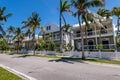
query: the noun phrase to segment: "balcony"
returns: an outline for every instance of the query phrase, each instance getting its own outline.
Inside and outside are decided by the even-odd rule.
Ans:
[[[46,41],[54,40],[57,41],[55,40],[60,40],[60,36],[54,36],[56,37],[51,37],[46,39]]]
[[[113,29],[111,28],[109,29],[103,29],[94,31],[90,31],[85,33],[84,31],[83,33],[83,37],[86,38],[86,37],[88,38],[91,37],[89,38],[93,37],[97,37],[102,36],[100,37],[105,36],[113,35]],[[73,34],[74,38],[81,38],[81,33],[75,33],[77,34]]]
[[[116,45],[114,44],[103,44],[103,46],[102,50],[112,50],[116,48]],[[97,50],[98,50],[97,45],[84,45],[84,50],[92,51]],[[77,50],[77,45],[76,48]],[[81,49],[81,48],[80,47],[80,49]],[[79,49],[78,48],[78,50],[79,50]]]

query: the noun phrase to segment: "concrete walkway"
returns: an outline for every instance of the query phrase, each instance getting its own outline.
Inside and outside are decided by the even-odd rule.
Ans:
[[[63,60],[58,60],[46,58],[32,57],[21,57],[17,55],[10,55],[0,54],[0,64],[7,66],[17,71],[25,74],[26,75],[36,79],[37,80],[120,80],[120,67],[118,66],[119,67],[114,67],[99,65],[94,64],[84,63],[81,62],[81,63],[69,61]]]

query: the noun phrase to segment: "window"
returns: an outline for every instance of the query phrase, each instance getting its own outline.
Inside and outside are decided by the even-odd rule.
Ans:
[[[49,31],[51,28],[51,26],[49,26]]]
[[[51,26],[47,26],[46,29],[47,31],[51,29]]]
[[[92,35],[92,29],[87,30],[88,34],[87,32],[88,35]]]
[[[48,30],[48,25],[46,28],[47,32]]]
[[[109,49],[109,41],[107,40],[102,40],[103,48],[105,49]]]
[[[79,37],[82,36],[80,34],[80,31],[75,32],[78,34],[75,36]]]
[[[103,28],[101,28],[101,34],[103,34],[107,33],[107,29],[106,31],[107,27],[106,26]]]

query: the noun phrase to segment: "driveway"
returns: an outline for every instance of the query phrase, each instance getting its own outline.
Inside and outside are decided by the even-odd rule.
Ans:
[[[0,54],[0,64],[2,64],[16,70],[25,74],[32,77],[37,79],[38,80],[120,80],[120,70],[119,66],[118,68],[104,66],[98,65],[96,65],[84,63],[80,62],[82,63],[77,62],[58,60],[47,58],[31,57],[22,57],[15,55],[10,55]]]

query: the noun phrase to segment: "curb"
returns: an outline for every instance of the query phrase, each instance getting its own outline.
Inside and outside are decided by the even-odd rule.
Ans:
[[[16,70],[4,65],[0,64],[0,66],[9,71],[21,77],[26,80],[38,80],[34,78],[27,75]]]
[[[85,63],[92,64],[92,65],[96,65],[108,67],[116,68],[120,68],[120,66],[119,65],[109,64],[101,63],[91,62],[85,61]]]

